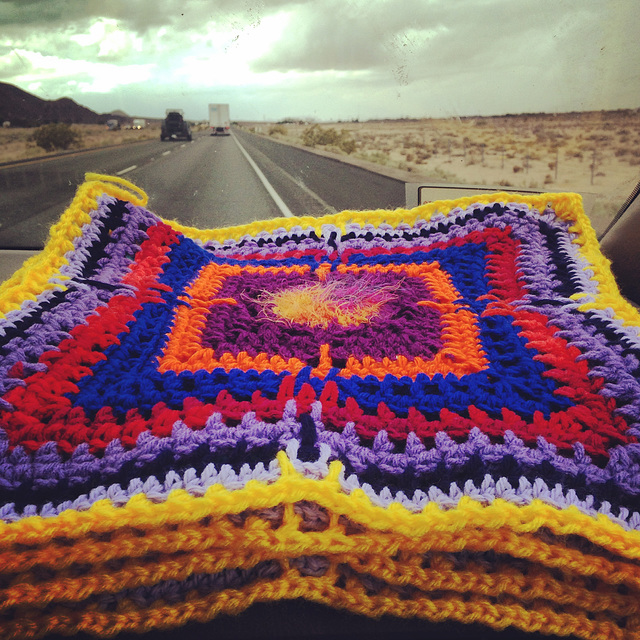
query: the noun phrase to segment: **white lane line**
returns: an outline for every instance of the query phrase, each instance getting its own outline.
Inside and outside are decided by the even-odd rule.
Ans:
[[[337,210],[322,199],[314,192],[306,186],[302,179],[292,177],[289,173],[284,172],[285,176],[286,176],[291,180],[302,190],[310,197],[312,198],[322,206],[324,210],[324,213],[331,214],[339,212]]]
[[[294,217],[294,215],[275,190],[264,175],[263,173],[254,161],[242,146],[234,134],[232,132],[232,136],[239,148],[248,161],[251,166],[280,210],[285,217]]]
[[[164,156],[168,155],[172,152],[169,150],[162,152],[163,157]]]
[[[123,175],[137,168],[137,165],[132,165],[120,171],[116,172],[116,175]]]

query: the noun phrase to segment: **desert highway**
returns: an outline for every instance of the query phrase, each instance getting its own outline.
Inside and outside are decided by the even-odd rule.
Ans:
[[[148,208],[161,216],[202,228],[209,228],[246,223],[254,220],[287,215],[320,215],[341,210],[404,206],[404,183],[363,169],[236,129],[230,137],[213,137],[204,132],[195,135],[193,141],[162,142],[158,139],[116,147],[74,153],[0,168],[0,248],[40,248],[46,239],[49,226],[58,219],[72,198],[85,173],[92,172],[120,175],[145,190],[149,196]]]

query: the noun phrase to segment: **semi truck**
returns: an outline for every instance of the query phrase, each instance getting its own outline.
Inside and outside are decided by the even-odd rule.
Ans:
[[[209,123],[211,135],[230,135],[230,127],[229,104],[209,104]]]

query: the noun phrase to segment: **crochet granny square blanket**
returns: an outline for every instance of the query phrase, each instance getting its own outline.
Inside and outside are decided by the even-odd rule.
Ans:
[[[269,220],[204,232],[161,219],[146,209],[146,195],[126,180],[89,175],[43,249],[0,287],[0,638],[12,639],[87,632],[100,636],[172,627],[244,610],[253,603],[301,598],[357,613],[465,622],[610,640],[640,637],[640,314],[621,297],[577,194],[522,196],[502,193],[431,203],[412,210],[348,212],[328,216]]]

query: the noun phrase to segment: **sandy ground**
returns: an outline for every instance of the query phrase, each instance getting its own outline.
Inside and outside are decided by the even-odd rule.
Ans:
[[[139,130],[129,130],[123,129],[115,131],[108,131],[104,125],[73,125],[72,128],[79,132],[81,137],[79,143],[74,145],[71,149],[91,148],[123,144],[135,141],[159,137],[159,127],[150,127]],[[36,128],[0,128],[0,163],[9,162],[51,155],[39,147],[30,139]]]
[[[640,178],[640,109],[562,114],[531,114],[491,117],[323,123],[311,125],[307,123],[239,123],[245,128],[281,141],[306,145],[404,171],[410,181],[534,189],[544,191],[574,191],[585,195],[594,206],[590,211],[592,223],[598,233],[603,230]],[[118,144],[156,137],[160,133],[157,125],[141,130],[108,131],[101,125],[73,125],[81,134],[81,142],[73,148],[88,148]],[[30,139],[34,129],[0,128],[0,163],[48,155]]]
[[[323,123],[315,126],[315,138],[323,139],[318,133],[334,130],[329,144],[314,144],[315,147],[405,170],[415,176],[415,181],[445,182],[454,184],[502,186],[554,192],[573,191],[583,194],[594,203],[590,218],[597,231],[602,231],[640,178],[640,109],[566,114],[540,114],[458,119],[437,119]],[[247,128],[275,139],[309,145],[313,137],[309,132],[310,124],[285,123],[281,124],[245,123]]]

